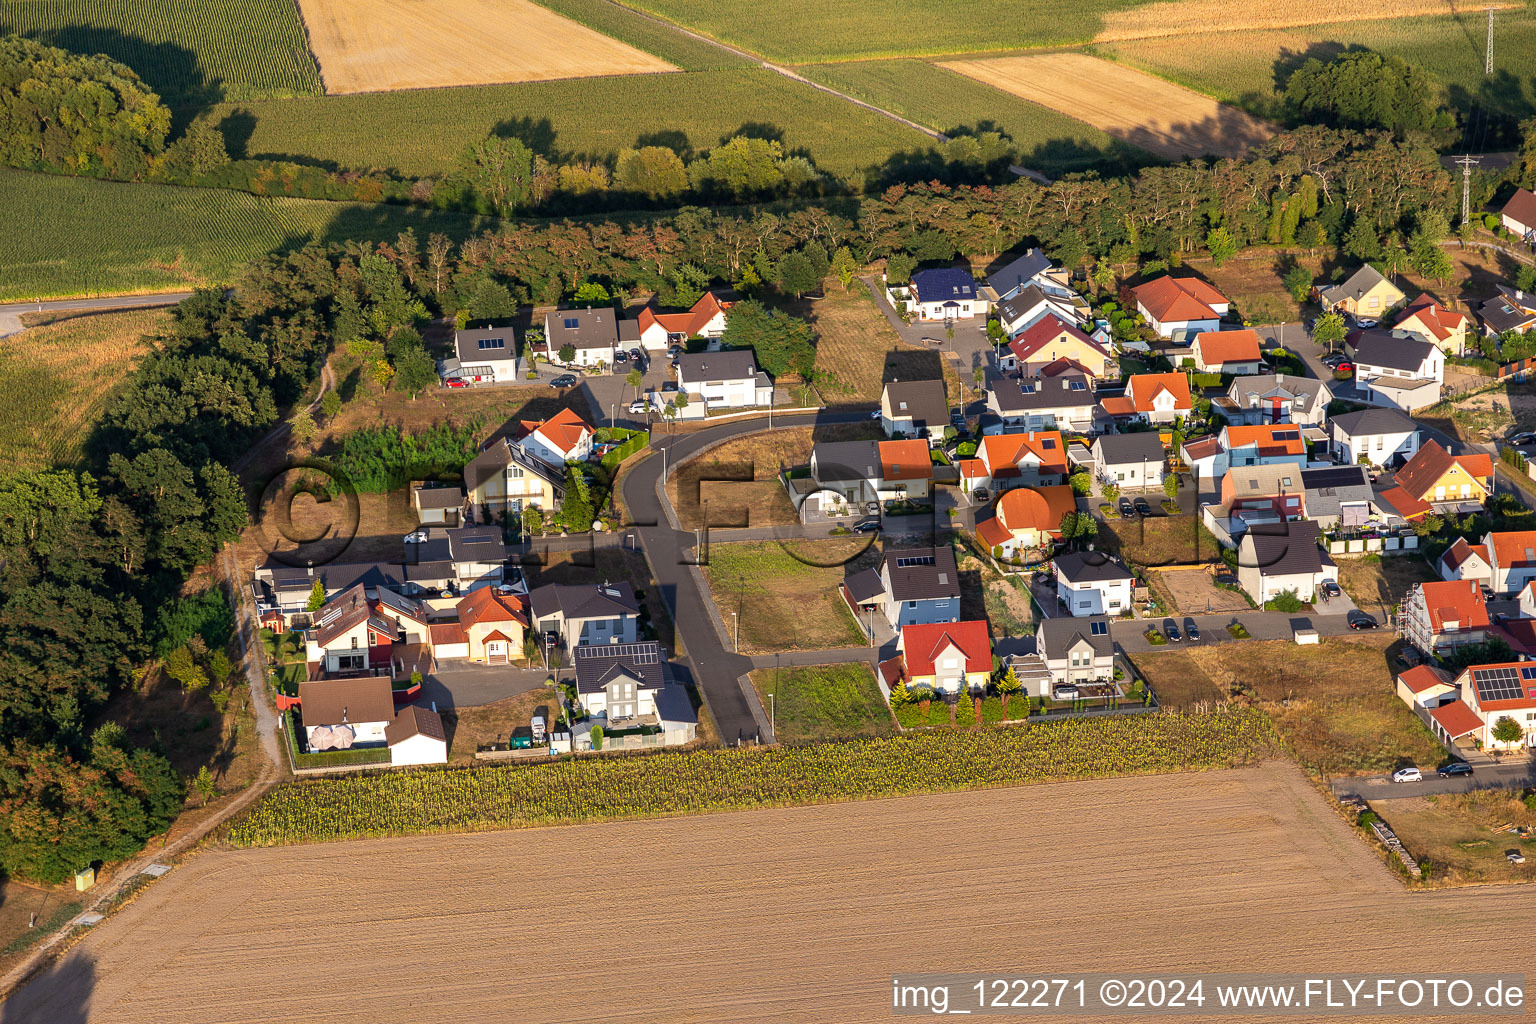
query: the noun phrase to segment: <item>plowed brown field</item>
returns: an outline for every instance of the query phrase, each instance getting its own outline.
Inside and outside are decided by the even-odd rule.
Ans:
[[[889,1019],[890,976],[899,971],[1416,970],[1520,970],[1529,951],[1502,926],[1530,894],[1507,889],[1408,894],[1291,765],[1255,769],[1104,781],[580,827],[205,853],[154,885],[3,1008],[4,1021],[129,1022],[133,1024],[578,1021],[879,1021]]]

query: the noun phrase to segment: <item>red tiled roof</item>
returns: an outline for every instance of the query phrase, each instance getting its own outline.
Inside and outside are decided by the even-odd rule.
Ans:
[[[1451,685],[1455,682],[1448,673],[1437,667],[1422,664],[1406,671],[1399,675],[1398,680],[1415,694],[1422,693],[1438,685]]]
[[[497,622],[514,621],[526,627],[529,623],[523,600],[515,594],[500,593],[496,586],[485,586],[473,590],[458,602],[456,606],[460,622],[465,628],[484,622]]]
[[[1129,396],[1112,396],[1101,399],[1100,405],[1107,414],[1114,416],[1130,416],[1136,413],[1136,402]]]
[[[901,642],[909,673],[913,678],[935,675],[935,659],[952,645],[960,650],[965,659],[965,672],[990,671],[992,650],[986,621],[972,620],[963,622],[908,625],[902,628]]]
[[[1012,340],[1009,345],[1010,349],[1019,360],[1026,361],[1033,354],[1064,335],[1076,340],[1108,359],[1108,353],[1095,341],[1076,327],[1052,313],[1038,321]]]
[[[882,479],[889,481],[932,479],[932,462],[928,442],[917,439],[880,441],[878,447],[882,468]]]
[[[1011,469],[1016,476],[1018,463],[1029,453],[1039,460],[1041,472],[1066,473],[1067,461],[1064,439],[1059,431],[1042,431],[1037,432],[988,435],[983,440],[977,454],[991,470],[993,476],[1006,476]]]
[[[649,308],[643,310],[637,319],[639,328],[642,333],[653,324],[659,324],[669,333],[686,335],[690,337],[697,336],[717,314],[729,309],[734,304],[722,302],[711,292],[706,292],[688,312],[674,313],[658,313]]]
[[[1066,513],[1076,510],[1076,498],[1072,488],[1066,484],[1036,488],[1021,487],[1006,491],[998,501],[996,511],[997,520],[1011,533],[1031,529],[1059,534],[1061,520]]]
[[[978,538],[990,549],[1008,543],[1012,538],[1012,534],[999,518],[994,516],[978,522],[976,529]]]
[[[1408,307],[1396,325],[1397,329],[1403,329],[1411,320],[1422,324],[1426,331],[1438,340],[1443,341],[1449,338],[1453,330],[1466,327],[1471,321],[1466,315],[1445,309],[1428,296],[1422,297]]]
[[[1501,210],[1501,214],[1508,214],[1511,218],[1528,227],[1536,226],[1536,193],[1520,187]]]
[[[1532,564],[1536,560],[1527,555],[1527,551],[1536,552],[1536,531],[1504,531],[1490,534],[1493,559],[1502,570],[1515,566]]]
[[[1512,661],[1468,666],[1457,681],[1467,680],[1463,693],[1473,693],[1482,712],[1531,708],[1536,707],[1536,681],[1523,679],[1523,672],[1532,668],[1531,662]],[[1484,673],[1493,669],[1512,669],[1523,692],[1521,696],[1515,697],[1494,698],[1490,695],[1485,697],[1485,686],[1489,687],[1492,693],[1509,692],[1502,683],[1497,690]]]
[[[1199,350],[1201,361],[1208,365],[1230,363],[1257,362],[1261,360],[1260,339],[1253,329],[1229,331],[1203,332],[1196,336],[1194,346]]]
[[[567,408],[537,425],[536,430],[549,440],[553,447],[563,453],[569,454],[581,441],[584,435],[591,434],[592,430],[573,409]]]
[[[1481,588],[1477,582],[1470,580],[1423,582],[1421,589],[1432,630],[1437,633],[1450,629],[1455,630],[1487,629],[1490,622]]]
[[[1174,411],[1190,411],[1192,404],[1187,377],[1184,373],[1171,372],[1132,375],[1127,379],[1126,391],[1133,401],[1137,412],[1150,412],[1154,410],[1153,401],[1163,390],[1171,393],[1175,400]]]
[[[455,644],[467,642],[467,635],[463,626],[460,622],[454,622],[434,623],[429,626],[429,635],[433,645]]]
[[[1435,440],[1428,440],[1395,475],[1396,484],[1414,497],[1424,501],[1432,493],[1435,486],[1453,466],[1460,465],[1468,475],[1481,482],[1492,476],[1493,471],[1491,457],[1484,453],[1454,456]]]
[[[1257,445],[1263,454],[1305,454],[1306,446],[1299,426],[1295,424],[1262,424],[1258,425],[1229,425],[1224,428],[1227,450],[1232,450],[1250,445]],[[1283,438],[1276,435],[1291,434],[1296,436]]]
[[[1458,537],[1451,547],[1442,556],[1443,563],[1450,569],[1456,569],[1474,554],[1478,556],[1487,564],[1489,557],[1487,545],[1470,545],[1464,537]]]
[[[989,475],[985,464],[979,459],[963,459],[958,464],[959,471],[962,478],[977,478]]]
[[[1219,315],[1211,308],[1212,304],[1228,303],[1227,299],[1213,287],[1196,278],[1176,278],[1165,276],[1130,289],[1134,296],[1153,319],[1161,323],[1214,319],[1219,319]]]
[[[1079,362],[1063,356],[1038,369],[1038,373],[1041,377],[1052,378],[1063,373],[1072,372],[1081,373],[1091,378],[1095,375],[1090,369]]]
[[[894,688],[898,682],[904,682],[907,678],[904,659],[899,653],[896,657],[879,663],[879,669],[888,687]]]
[[[1428,713],[1453,740],[1483,727],[1483,721],[1465,702],[1458,700],[1431,709]]]
[[[1393,487],[1380,493],[1381,499],[1391,506],[1403,519],[1414,519],[1431,511],[1431,506],[1427,503],[1416,497],[1401,487]]]
[[[1221,443],[1218,437],[1213,436],[1187,442],[1183,446],[1183,452],[1187,459],[1198,460],[1218,454],[1222,451]]]
[[[1536,656],[1536,620],[1521,618],[1505,620],[1494,627],[1494,633],[1502,637],[1516,653],[1528,656]]]

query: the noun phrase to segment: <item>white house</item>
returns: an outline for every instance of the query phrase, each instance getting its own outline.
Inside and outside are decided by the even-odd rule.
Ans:
[[[1354,351],[1355,385],[1363,401],[1399,409],[1409,414],[1439,401],[1444,375],[1445,353],[1439,346],[1410,337],[1398,338],[1387,332],[1361,331],[1351,336]]]
[[[1482,542],[1489,554],[1490,586],[1496,595],[1513,595],[1519,593],[1536,577],[1536,531],[1505,531],[1487,533]]]
[[[743,408],[772,404],[772,381],[757,368],[754,352],[748,348],[684,354],[678,358],[678,387],[689,393],[691,399],[699,399],[707,410],[720,407]]]
[[[1490,552],[1485,544],[1470,545],[1465,537],[1459,537],[1442,555],[1437,563],[1436,568],[1442,580],[1470,580],[1491,588],[1492,572]],[[1526,591],[1522,590],[1522,600]]]
[[[944,380],[929,380],[893,381],[883,385],[881,401],[881,421],[886,436],[923,437],[932,446],[942,445],[946,428],[950,426],[949,406]]]
[[[1099,551],[1060,553],[1053,561],[1057,595],[1072,616],[1120,615],[1132,608],[1133,575],[1121,562]]]
[[[1229,424],[1295,423],[1304,426],[1321,426],[1326,418],[1326,409],[1333,396],[1324,381],[1314,378],[1279,373],[1239,376],[1233,380],[1226,395],[1212,401],[1215,409]]]
[[[1495,664],[1474,665],[1464,670],[1457,679],[1457,684],[1466,704],[1479,721],[1479,727],[1471,735],[1481,742],[1483,750],[1536,748],[1536,664],[1518,661]],[[1514,741],[1502,741],[1495,738],[1494,731],[1503,718],[1509,718],[1520,727],[1520,735]]]
[[[1137,310],[1160,337],[1173,339],[1187,343],[1200,333],[1219,330],[1221,319],[1230,309],[1230,301],[1208,283],[1193,277],[1177,278],[1166,275],[1129,289]]]
[[[1238,547],[1237,575],[1241,586],[1257,604],[1262,605],[1288,590],[1304,602],[1312,601],[1322,581],[1335,571],[1334,564],[1318,545],[1319,529],[1316,523],[1308,521],[1292,521],[1278,524],[1255,524],[1244,533]]]
[[[573,652],[578,698],[585,712],[593,718],[602,717],[609,727],[626,724],[656,724],[656,696],[665,684],[659,645],[653,641],[640,643],[577,647]]]
[[[405,671],[407,661],[415,669],[419,659],[415,648],[428,642],[428,614],[420,602],[383,587],[375,588],[372,598],[360,583],[335,596],[315,614],[313,625],[305,634],[306,660],[313,676],[366,673],[388,677]]]
[[[402,709],[385,731],[385,738],[390,750],[391,765],[395,767],[446,764],[448,759],[448,747],[445,729],[441,717],[434,711],[411,705]]]
[[[918,320],[926,322],[948,322],[986,317],[988,309],[987,300],[982,296],[976,282],[967,271],[954,268],[939,268],[918,271],[912,275],[905,307],[916,315]],[[901,300],[893,294],[893,305]]]
[[[300,718],[305,732],[305,746],[308,752],[359,747],[384,747],[387,742],[386,730],[396,720],[390,680],[379,675],[354,678],[307,681],[299,683]]]
[[[1373,465],[1387,467],[1405,462],[1417,452],[1420,445],[1420,434],[1416,423],[1397,408],[1373,408],[1338,415],[1329,419],[1326,428],[1329,438],[1329,448],[1334,461],[1346,464],[1360,463],[1363,458]]]
[[[982,424],[982,433],[988,434],[1014,431],[1060,431],[1086,434],[1095,431],[1098,421],[1096,414],[1097,401],[1091,378],[1080,372],[1067,372],[1056,376],[1037,379],[1019,379],[1000,377],[993,380],[987,396],[987,406],[997,422]]]
[[[526,432],[519,439],[524,450],[557,467],[571,461],[586,461],[591,455],[595,431],[572,409],[567,407],[545,421],[523,421],[519,429]]]
[[[987,276],[987,285],[995,295],[997,301],[1003,301],[1013,298],[1032,286],[1047,294],[1063,299],[1073,294],[1065,270],[1054,267],[1048,257],[1039,249],[1031,248],[1022,255]]]
[[[1094,440],[1091,450],[1098,474],[1103,481],[1115,483],[1123,489],[1152,488],[1161,486],[1166,474],[1166,456],[1159,434],[1153,431],[1123,434],[1101,435]]]
[[[1107,682],[1113,679],[1115,647],[1110,631],[1110,622],[1104,615],[1084,618],[1054,616],[1040,621],[1036,635],[1037,652],[1042,657],[1050,675],[1050,683],[1054,686],[1066,686],[1079,683]]]
[[[1520,187],[1502,209],[1500,215],[1502,226],[1527,243],[1536,240],[1536,193]]]
[[[544,322],[548,353],[551,359],[561,362],[560,351],[568,345],[575,351],[569,365],[587,367],[613,364],[616,349],[640,344],[639,327],[637,321],[623,320],[612,308],[588,308],[575,310],[557,310],[547,313]]]
[[[717,339],[724,334],[727,312],[733,304],[722,300],[712,292],[706,292],[688,312],[660,313],[648,307],[642,310],[636,320],[641,346],[649,352],[665,351],[672,344],[681,344],[694,337]]]
[[[1004,333],[1011,337],[1023,331],[1048,315],[1054,315],[1068,323],[1080,322],[1083,314],[1069,298],[1048,294],[1036,285],[1030,284],[1011,297],[998,303],[995,309]]]
[[[457,379],[471,383],[503,383],[519,381],[519,364],[513,327],[507,326],[456,330],[455,335],[455,357],[444,361],[439,370],[444,380]]]

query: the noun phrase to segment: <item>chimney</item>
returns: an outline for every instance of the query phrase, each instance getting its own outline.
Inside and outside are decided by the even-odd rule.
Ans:
[[[348,707],[344,706],[342,713],[342,723],[346,724],[348,720]]]
[[[308,577],[312,579],[314,575],[313,561],[312,560],[307,560],[307,569]]]

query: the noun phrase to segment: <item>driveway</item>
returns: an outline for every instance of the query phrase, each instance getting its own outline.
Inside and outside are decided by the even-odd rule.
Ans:
[[[1291,640],[1296,629],[1314,629],[1324,636],[1343,636],[1351,632],[1343,614],[1287,613],[1249,610],[1245,612],[1170,616],[1184,633],[1186,618],[1193,618],[1203,637],[1196,645],[1187,640],[1154,647],[1145,639],[1144,632],[1150,626],[1162,627],[1163,619],[1115,620],[1111,621],[1111,636],[1128,654],[1149,653],[1198,645],[1243,642],[1231,636],[1226,627],[1234,621],[1241,622],[1249,632],[1251,640]]]
[[[937,350],[941,353],[953,352],[956,358],[951,361],[967,394],[973,397],[975,387],[974,368],[991,366],[994,347],[986,332],[986,318],[979,318],[969,321],[957,321],[953,327],[953,338],[945,337],[945,325],[937,323],[905,323],[892,307],[886,297],[879,281],[873,278],[861,278],[882,313],[901,340],[915,348],[935,351],[934,345],[924,344],[923,338],[932,338],[939,343]]]

